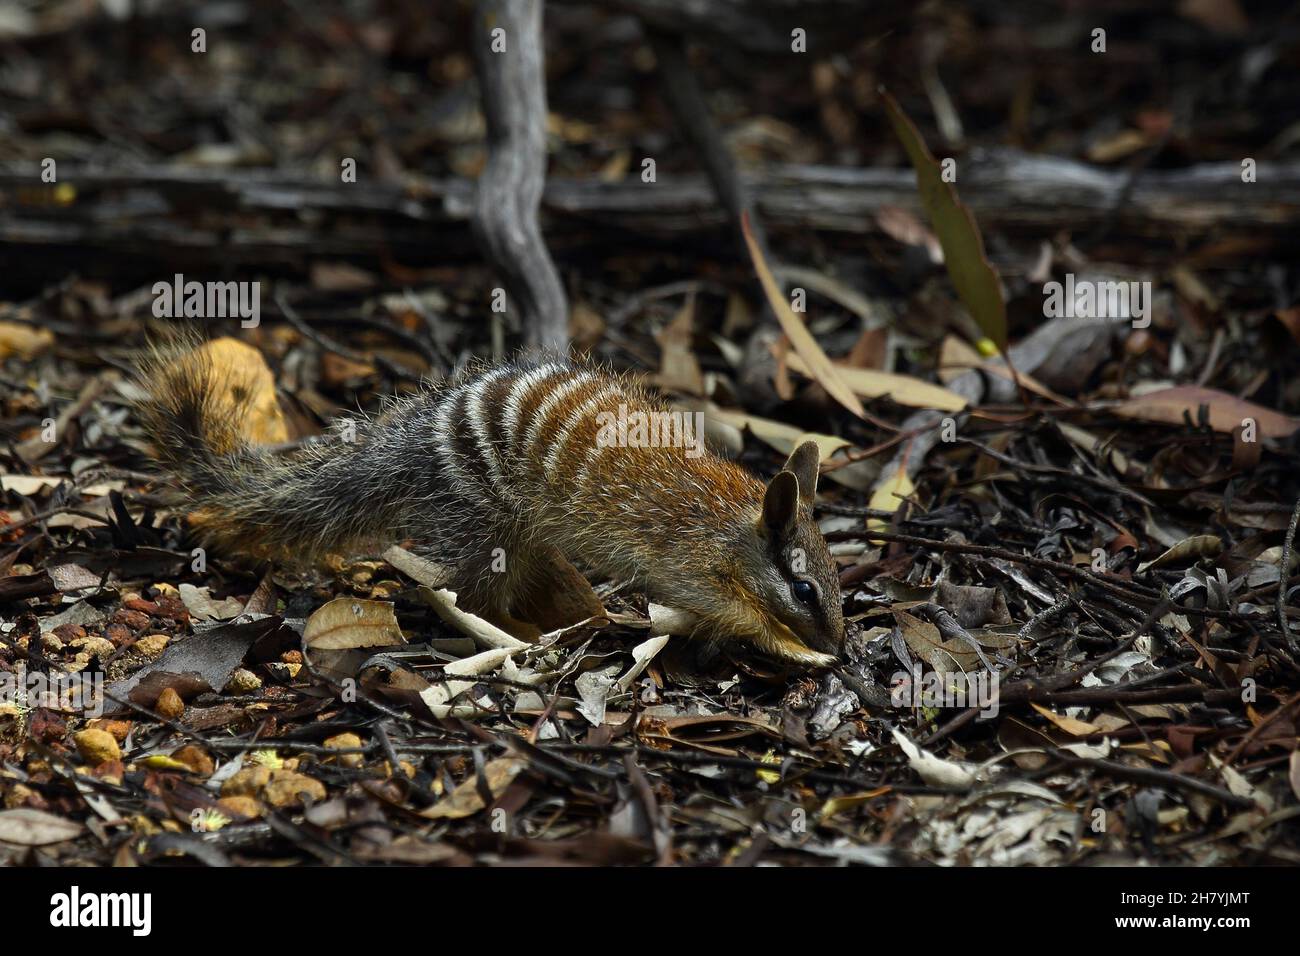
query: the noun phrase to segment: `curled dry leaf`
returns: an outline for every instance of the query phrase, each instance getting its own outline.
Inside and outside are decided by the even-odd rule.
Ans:
[[[632,654],[634,663],[618,680],[615,686],[619,693],[627,691],[646,668],[654,657],[662,650],[669,640],[669,636],[655,636],[633,648]]]
[[[398,645],[406,643],[399,626],[391,603],[340,597],[329,602],[318,609],[307,620],[303,635],[306,646],[321,650],[339,650]]]
[[[957,788],[968,788],[976,782],[976,766],[942,759],[916,745],[896,728],[890,728],[894,738],[907,757],[911,766],[927,784]]]
[[[420,697],[433,715],[438,718],[450,716],[471,716],[479,710],[471,704],[451,705],[452,701],[475,684],[473,680],[450,680],[440,683],[432,684],[420,692]],[[472,656],[448,663],[444,668],[444,674],[459,677],[474,677],[490,673],[506,665],[509,661],[511,650],[506,648],[493,648]]]
[[[1190,561],[1219,554],[1223,546],[1221,539],[1215,534],[1191,536],[1179,542],[1151,561],[1140,564],[1137,569],[1139,573],[1148,569],[1161,567],[1171,564]]]
[[[178,589],[181,599],[192,618],[202,621],[227,620],[238,616],[244,609],[243,601],[230,597],[218,601],[212,598],[207,587],[199,587],[186,583],[181,583]]]

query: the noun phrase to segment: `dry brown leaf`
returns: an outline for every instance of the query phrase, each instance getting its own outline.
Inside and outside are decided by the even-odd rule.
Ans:
[[[83,825],[71,819],[33,808],[19,808],[0,811],[0,842],[24,846],[42,846],[71,840],[81,835],[85,829]]]
[[[955,662],[942,646],[943,642],[940,632],[934,624],[920,619],[897,608],[893,608],[893,614],[898,624],[900,633],[909,650],[936,671],[943,672],[951,671]]]
[[[1214,431],[1228,435],[1241,426],[1244,419],[1253,419],[1257,424],[1259,437],[1276,438],[1288,437],[1300,427],[1300,421],[1273,410],[1216,390],[1197,386],[1179,386],[1150,393],[1121,402],[1109,410],[1122,417],[1178,425],[1184,424],[1184,413],[1188,416],[1193,424],[1199,423],[1198,410],[1201,405],[1208,406],[1208,423]]]
[[[303,634],[306,645],[314,649],[337,650],[400,645],[405,643],[391,603],[341,597],[329,602],[315,611],[307,620]]]
[[[847,367],[867,369],[883,369],[888,355],[889,335],[888,330],[883,327],[864,329],[846,356],[842,364]]]

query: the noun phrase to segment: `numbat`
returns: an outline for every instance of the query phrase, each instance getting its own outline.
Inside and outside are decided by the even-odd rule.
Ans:
[[[481,367],[394,404],[380,416],[357,425],[354,440],[310,444],[286,455],[251,445],[243,438],[247,408],[231,410],[229,395],[251,394],[197,352],[156,357],[141,374],[150,394],[139,409],[161,460],[177,479],[203,538],[217,547],[278,560],[305,561],[324,554],[368,550],[410,538],[432,560],[450,568],[460,606],[518,633],[528,616],[523,597],[567,561],[642,587],[653,600],[688,615],[699,638],[743,641],[774,658],[805,666],[829,666],[840,652],[844,631],[836,569],[811,512],[820,457],[814,443],[800,445],[768,485],[700,448],[701,436],[671,447],[610,440],[609,416],[668,412],[662,403],[625,379],[562,361]]]

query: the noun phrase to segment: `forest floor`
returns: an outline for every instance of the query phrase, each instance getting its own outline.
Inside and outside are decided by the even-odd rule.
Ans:
[[[746,654],[653,639],[646,597],[619,582],[593,581],[605,613],[521,651],[483,660],[482,634],[447,611],[406,551],[340,559],[308,573],[200,550],[132,412],[139,350],[162,329],[153,286],[175,277],[259,282],[260,322],[214,322],[210,333],[240,339],[229,360],[266,370],[272,418],[295,443],[478,359],[506,355],[521,329],[490,306],[496,284],[469,235],[467,199],[485,158],[463,3],[431,23],[411,4],[381,1],[363,23],[333,5],[220,4],[201,57],[190,51],[191,3],[123,25],[88,4],[7,24],[0,84],[0,481],[0,863],[664,863],[698,864],[1300,864],[1300,626],[1294,537],[1300,487],[1300,272],[1296,264],[1297,42],[1292,21],[1114,4],[1105,57],[1090,52],[1087,19],[1075,12],[1043,22],[1017,4],[944,4],[832,53],[762,57],[707,40],[690,60],[726,142],[750,181],[782,282],[806,290],[806,325],[865,409],[854,415],[776,334],[756,382],[748,344],[767,314],[753,269],[658,91],[653,57],[632,18],[566,2],[547,6],[550,176],[542,226],[570,297],[574,350],[645,379],[713,422],[712,439],[765,479],[805,433],[825,450],[818,516],[839,563],[848,641],[840,667],[803,675]],[[892,90],[937,156],[957,156],[958,180],[1001,281],[1019,389],[957,298],[877,87]],[[1050,157],[1119,187],[1113,206],[1030,195],[1013,157]],[[1045,310],[1051,282],[1135,283],[1129,311],[1097,322]],[[1248,158],[1262,171],[1258,193],[1196,188],[1187,170],[1218,166],[1237,182]],[[36,691],[62,685],[102,690],[96,715]]]

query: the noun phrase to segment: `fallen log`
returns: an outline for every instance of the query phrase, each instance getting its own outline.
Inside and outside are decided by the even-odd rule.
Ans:
[[[422,261],[463,261],[471,254],[464,231],[474,208],[474,183],[461,179],[413,179],[403,186],[301,179],[285,172],[154,167],[112,171],[60,167],[60,183],[74,187],[76,198],[66,206],[43,199],[54,187],[41,185],[34,166],[0,165],[0,250],[8,261],[33,263],[57,251],[154,258],[169,262],[179,253],[221,251],[226,264],[296,263],[314,256],[361,257],[410,256]],[[1294,242],[1300,220],[1300,163],[1260,163],[1255,183],[1243,183],[1236,163],[1213,163],[1176,170],[1144,170],[1125,196],[1126,173],[1059,158],[997,149],[958,161],[960,192],[986,233],[1047,237],[1063,230],[1079,233],[1110,220],[1115,235],[1194,242],[1242,231],[1254,242]],[[662,170],[653,188],[638,181],[550,180],[541,199],[553,245],[616,231],[673,243],[728,222],[706,177],[696,174],[677,176]],[[807,229],[839,235],[879,235],[874,213],[890,205],[919,212],[914,174],[909,169],[865,169],[791,165],[746,172],[743,179],[770,230]]]

